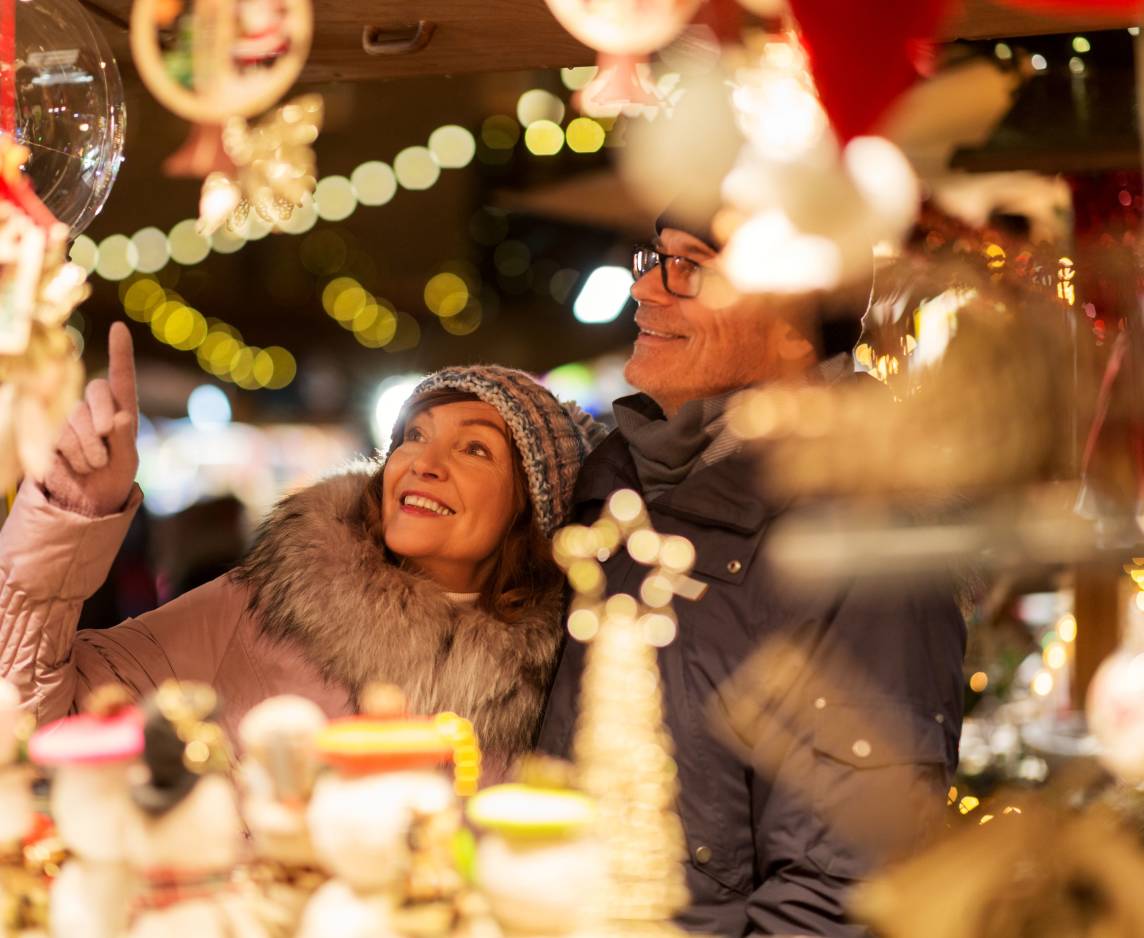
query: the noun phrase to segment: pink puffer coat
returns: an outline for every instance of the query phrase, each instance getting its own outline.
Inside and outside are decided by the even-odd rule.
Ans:
[[[40,723],[73,712],[93,687],[114,680],[141,697],[167,678],[192,679],[214,685],[223,703],[222,723],[232,737],[244,712],[267,696],[290,692],[312,698],[330,716],[352,712],[363,685],[378,679],[404,688],[413,712],[455,711],[473,720],[486,751],[507,759],[531,746],[561,637],[559,597],[542,597],[530,615],[515,623],[503,623],[472,606],[453,603],[434,583],[393,566],[362,521],[362,492],[374,464],[330,478],[283,500],[263,524],[254,547],[238,569],[153,611],[105,630],[75,630],[81,605],[103,582],[143,496],[137,488],[122,513],[93,520],[53,506],[37,485],[25,483],[0,534],[0,674],[15,684]]]

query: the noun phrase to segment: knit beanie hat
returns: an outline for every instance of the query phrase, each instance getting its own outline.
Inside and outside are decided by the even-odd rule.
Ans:
[[[474,365],[445,368],[430,375],[417,385],[409,399],[410,403],[430,392],[449,390],[469,393],[495,408],[507,425],[522,461],[534,514],[542,532],[549,538],[568,516],[577,474],[590,448],[598,439],[602,427],[574,403],[563,403],[525,372],[496,365]],[[405,413],[396,424],[390,452],[399,444],[398,429],[405,425]]]

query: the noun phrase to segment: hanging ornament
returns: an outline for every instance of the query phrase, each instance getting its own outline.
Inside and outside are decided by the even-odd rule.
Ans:
[[[81,233],[106,203],[122,160],[125,135],[125,104],[119,72],[102,33],[77,0],[0,0],[0,133],[7,133],[27,150],[23,165],[23,176],[53,217],[69,227],[72,238]]]
[[[790,8],[798,26],[799,38],[805,48],[820,100],[842,143],[872,131],[891,104],[919,78],[918,62],[924,59],[950,4],[948,0],[875,0],[865,3],[824,3],[819,0],[790,0]]]
[[[223,149],[235,168],[230,172],[214,171],[205,179],[200,200],[198,231],[209,236],[224,224],[234,231],[241,231],[253,209],[260,219],[273,229],[288,221],[305,196],[313,193],[316,182],[316,159],[312,146],[320,131],[323,114],[323,101],[319,94],[301,96],[273,112],[253,127],[242,118],[233,116],[226,124],[222,137]]]
[[[917,180],[905,157],[888,140],[872,137],[855,138],[841,149],[809,75],[807,59],[792,33],[767,35],[753,64],[735,72],[732,100],[745,141],[736,164],[722,184],[726,211],[716,219],[715,236],[725,243],[720,262],[732,285],[744,292],[798,293],[832,289],[871,275],[873,245],[902,238],[916,216],[920,195]]]
[[[550,10],[558,21],[573,37],[598,51],[598,75],[580,92],[580,108],[594,117],[617,113],[622,110],[656,108],[659,103],[653,89],[638,68],[652,52],[668,44],[685,26],[699,6],[699,0],[546,0]]]
[[[88,295],[85,270],[66,261],[68,226],[56,220],[38,199],[18,167],[28,159],[27,150],[12,143],[10,138],[0,133],[0,487],[9,488],[25,474],[41,478],[48,466],[58,433],[81,390],[83,373],[74,344],[64,328],[73,310]]]
[[[315,107],[310,103],[298,111],[290,104],[253,131],[239,122],[272,108],[298,79],[306,60],[312,35],[312,11],[309,0],[136,0],[131,17],[131,48],[142,79],[152,93],[169,110],[195,124],[185,145],[164,163],[169,176],[208,177],[218,172],[231,181],[234,191],[227,192],[217,177],[203,190],[203,203],[213,207],[230,201],[236,210],[244,200],[264,207],[288,198],[295,206],[313,187],[312,157],[298,154],[299,137],[281,133],[284,124],[308,124],[301,145],[308,147],[316,136]],[[219,227],[218,212],[212,209],[203,219],[203,228]],[[262,158],[273,163],[268,177],[252,165]],[[277,175],[278,171],[300,183],[301,189]],[[266,185],[253,188],[261,174]],[[281,220],[284,209],[270,215]]]

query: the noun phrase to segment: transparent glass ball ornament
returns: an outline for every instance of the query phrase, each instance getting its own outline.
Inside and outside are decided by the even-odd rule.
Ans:
[[[104,35],[77,0],[15,0],[15,137],[30,152],[23,169],[36,193],[59,220],[70,227],[72,238],[79,234],[104,207],[122,161],[125,136],[125,102],[119,71]]]

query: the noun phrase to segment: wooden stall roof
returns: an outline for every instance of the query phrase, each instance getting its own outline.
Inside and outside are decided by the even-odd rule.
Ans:
[[[315,0],[315,37],[304,82],[340,80],[358,81],[420,75],[442,75],[591,64],[595,54],[572,38],[554,19],[542,0]],[[1102,16],[1089,12],[1073,19],[1049,17],[988,0],[967,0],[942,32],[945,39],[974,39],[1055,33],[1078,29],[1103,29],[1134,24],[1128,15]],[[132,0],[83,0],[84,4],[113,28],[126,29]]]

